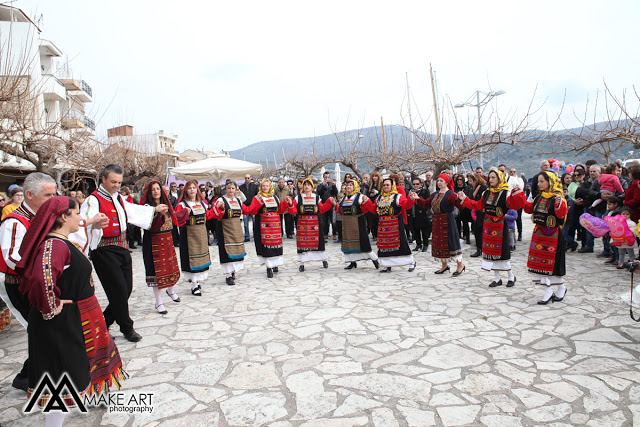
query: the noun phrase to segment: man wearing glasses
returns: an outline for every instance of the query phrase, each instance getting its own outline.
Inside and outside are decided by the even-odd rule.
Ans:
[[[251,175],[247,174],[244,178],[244,183],[240,185],[240,191],[244,194],[246,198],[245,205],[249,206],[254,198],[258,192],[258,185],[253,182],[251,178]],[[243,215],[244,227],[245,233],[244,231],[245,242],[250,241],[250,235],[249,220],[253,221],[253,215]]]
[[[412,209],[414,237],[416,242],[416,246],[412,251],[417,251],[426,252],[428,247],[432,229],[432,222],[430,210],[426,210],[415,204]],[[422,181],[417,177],[412,179],[412,187],[411,192],[416,192],[418,196],[424,199],[428,199],[430,195],[429,190],[423,187]]]
[[[507,180],[509,192],[510,192],[517,186],[523,189],[524,187],[524,181],[518,176],[516,168],[510,168],[509,171],[508,176],[505,175]],[[522,242],[522,209],[518,209],[518,217],[516,221],[518,236],[517,240]],[[505,171],[507,170],[506,166],[502,165]]]

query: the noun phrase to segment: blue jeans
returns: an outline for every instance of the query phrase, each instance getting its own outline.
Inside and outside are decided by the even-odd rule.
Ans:
[[[584,247],[586,248],[593,249],[594,247],[594,241],[595,237],[589,231],[585,229],[585,240]],[[604,214],[604,212],[600,212],[596,211],[592,215],[598,218],[603,218]],[[605,253],[609,253],[609,247],[608,243],[609,242],[605,243],[604,251]]]
[[[251,219],[252,223],[254,221],[253,216],[254,215],[244,215],[243,222],[244,220],[244,234],[245,240],[250,239],[250,235],[249,220]]]
[[[576,226],[575,218],[570,218],[567,222],[563,228],[562,232],[567,243],[569,247],[577,246],[577,242],[574,239],[574,235],[577,227]]]

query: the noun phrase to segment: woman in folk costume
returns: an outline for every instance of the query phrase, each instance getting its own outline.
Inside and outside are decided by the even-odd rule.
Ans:
[[[54,384],[59,384],[63,375],[68,376],[82,400],[88,394],[99,394],[113,386],[120,387],[120,381],[128,376],[123,369],[118,350],[108,331],[102,311],[94,293],[94,285],[92,279],[92,264],[86,257],[68,238],[70,233],[77,232],[82,219],[77,201],[67,196],[55,196],[44,203],[33,220],[25,236],[20,251],[21,259],[15,269],[23,278],[19,289],[29,300],[31,308],[28,318],[29,382],[28,399],[32,398],[34,391],[43,392],[37,397],[39,406],[45,406],[52,396],[37,387],[45,373]],[[52,411],[45,415],[46,425],[63,425],[66,412]],[[66,407],[75,406],[73,397],[62,394]]]
[[[144,234],[142,247],[147,286],[152,288],[155,298],[155,307],[160,314],[168,314],[163,302],[161,290],[166,290],[166,292],[174,302],[181,302],[173,287],[180,279],[180,271],[174,247],[172,234],[173,228],[185,223],[189,217],[189,210],[183,209],[176,216],[167,196],[158,180],[152,180],[145,187],[140,201],[140,205],[156,206],[160,204],[165,204],[169,207],[166,213],[156,213],[151,226]]]
[[[328,268],[327,256],[325,252],[325,243],[322,233],[322,215],[330,210],[335,201],[334,197],[329,197],[323,204],[318,195],[314,193],[315,186],[311,178],[306,178],[303,182],[303,192],[296,197],[289,209],[289,214],[298,214],[296,241],[297,247],[299,266],[299,272],[304,271],[304,263],[310,261],[322,261],[324,268]]]
[[[441,261],[442,266],[440,270],[435,271],[435,274],[442,274],[450,269],[447,262],[454,261],[457,263],[457,269],[452,274],[452,276],[459,276],[465,269],[463,262],[460,241],[454,214],[454,209],[461,207],[458,197],[451,189],[451,180],[447,173],[442,173],[437,177],[436,185],[438,190],[431,195],[429,199],[422,199],[415,193],[410,193],[410,197],[416,200],[417,204],[424,209],[432,209],[433,213],[432,230],[432,255]]]
[[[360,193],[360,188],[358,183],[354,180],[350,180],[345,183],[345,194],[341,201],[336,204],[336,211],[342,215],[342,251],[345,257],[345,263],[350,263],[345,269],[350,269],[357,268],[357,261],[371,260],[377,270],[379,266],[378,258],[372,250],[367,231],[365,213],[373,211],[375,209],[370,199],[366,196]]]
[[[226,283],[231,286],[235,284],[235,273],[244,268],[244,258],[246,255],[244,243],[243,216],[248,214],[248,208],[235,196],[237,188],[236,182],[228,182],[225,187],[225,194],[220,198],[212,209],[213,213],[213,217],[219,220],[216,224],[216,234],[222,271],[226,276]]]
[[[462,202],[463,207],[485,212],[482,239],[482,269],[494,272],[495,277],[494,281],[490,283],[489,287],[501,286],[503,282],[500,276],[500,271],[506,271],[508,275],[507,287],[515,286],[516,278],[512,271],[510,261],[511,251],[508,224],[506,220],[507,211],[513,208],[514,199],[509,195],[508,183],[502,172],[493,167],[488,173],[488,189],[482,194],[482,198],[477,201],[472,200],[462,191],[458,191],[458,196]]]
[[[189,180],[186,184],[175,210],[176,215],[181,215],[181,211],[185,210],[189,212],[189,216],[185,223],[180,225],[180,244],[179,244],[181,267],[184,279],[190,283],[192,295],[201,296],[201,285],[208,277],[208,271],[211,264],[208,242],[208,234],[205,222],[213,217],[212,211],[207,209],[201,198],[201,194],[195,180]]]
[[[414,206],[414,201],[405,197],[398,193],[395,182],[389,178],[385,178],[382,183],[381,193],[376,197],[375,202],[369,206],[369,212],[378,214],[377,242],[379,262],[382,267],[381,273],[390,272],[392,267],[397,266],[409,265],[409,272],[413,272],[416,266],[406,235],[404,221],[400,215],[402,214],[404,209],[410,209]]]
[[[274,195],[275,189],[272,182],[269,179],[265,178],[261,181],[259,193],[253,198],[252,204],[247,208],[247,213],[254,216],[254,237],[257,255],[260,265],[266,265],[267,277],[272,278],[274,273],[278,273],[278,267],[284,263],[283,256],[283,249],[281,223],[280,216],[288,211],[289,205],[291,198],[287,196],[286,200],[280,200]]]
[[[567,204],[563,196],[563,187],[559,178],[551,171],[543,171],[538,176],[537,186],[539,193],[531,203],[527,201],[521,189],[517,186],[511,191],[517,205],[514,209],[522,207],[526,213],[532,214],[532,220],[535,225],[530,246],[527,267],[533,275],[533,281],[545,285],[545,292],[542,299],[537,303],[545,306],[549,301],[556,302],[562,301],[566,293],[563,277],[565,273],[565,241],[561,229],[565,222],[568,211]],[[552,290],[551,285],[558,285],[556,292]]]

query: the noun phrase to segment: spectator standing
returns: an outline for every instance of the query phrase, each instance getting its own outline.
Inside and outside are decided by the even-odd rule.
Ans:
[[[253,199],[258,193],[259,189],[257,184],[252,181],[251,175],[247,174],[244,178],[244,183],[240,185],[239,189],[243,194],[247,200],[241,201],[248,206],[252,204]],[[253,215],[243,215],[244,231],[244,241],[246,242],[250,241],[250,234],[249,221],[251,220],[253,224]]]

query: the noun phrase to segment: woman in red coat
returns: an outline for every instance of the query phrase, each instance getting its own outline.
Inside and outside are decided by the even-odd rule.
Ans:
[[[631,220],[637,223],[640,218],[640,165],[632,165],[630,169],[631,175],[632,173],[633,180],[626,191],[624,199],[624,205],[631,207]]]

